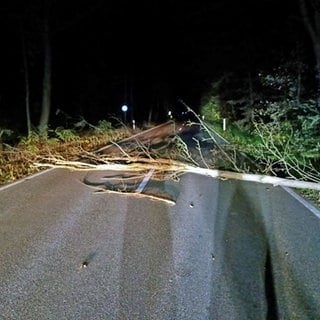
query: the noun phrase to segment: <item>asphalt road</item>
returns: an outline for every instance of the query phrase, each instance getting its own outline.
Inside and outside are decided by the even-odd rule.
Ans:
[[[168,181],[156,186],[174,198],[175,205],[141,196],[100,192],[82,182],[85,177],[97,181],[110,173],[99,172],[72,171],[65,169],[55,169],[0,190],[0,319],[158,319],[238,319],[318,319],[320,314],[319,292],[320,282],[320,235],[319,212],[282,188],[237,181],[221,181],[197,175],[185,174],[177,181]]]

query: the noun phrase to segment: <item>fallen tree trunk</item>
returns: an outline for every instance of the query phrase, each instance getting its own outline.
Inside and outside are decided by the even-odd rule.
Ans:
[[[320,183],[289,179],[281,178],[267,175],[243,173],[197,167],[181,162],[164,159],[136,159],[136,161],[128,164],[120,164],[112,163],[95,165],[82,162],[72,161],[65,161],[57,159],[50,162],[51,163],[35,163],[36,166],[41,167],[61,167],[79,170],[103,170],[126,171],[134,171],[138,172],[153,169],[157,172],[169,172],[176,175],[184,173],[191,173],[203,175],[224,180],[238,180],[269,184],[275,186],[284,186],[292,188],[298,188],[318,190],[320,191]]]

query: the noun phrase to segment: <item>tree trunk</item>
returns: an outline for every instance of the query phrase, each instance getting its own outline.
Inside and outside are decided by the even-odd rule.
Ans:
[[[44,29],[43,35],[44,53],[44,72],[43,76],[42,99],[42,104],[40,120],[39,125],[39,130],[40,134],[46,136],[48,128],[50,114],[51,102],[51,49],[49,29],[49,7],[48,0],[44,0],[45,4]]]
[[[298,105],[300,104],[301,96],[301,91],[302,75],[302,66],[300,62],[299,61],[297,72],[296,90],[296,104]]]
[[[23,30],[23,26],[21,24],[21,37],[22,45],[23,65],[24,70],[25,90],[25,105],[27,124],[27,131],[29,137],[32,129],[31,125],[30,106],[30,97],[29,76],[28,61],[25,40],[25,35]]]
[[[152,105],[149,109],[148,118],[148,125],[150,125],[152,121],[153,111],[153,107]]]
[[[313,6],[314,16],[310,18],[305,0],[300,0],[300,8],[303,20],[308,33],[312,41],[315,58],[316,60],[315,75],[317,82],[317,99],[318,105],[320,108],[320,12],[316,6]]]

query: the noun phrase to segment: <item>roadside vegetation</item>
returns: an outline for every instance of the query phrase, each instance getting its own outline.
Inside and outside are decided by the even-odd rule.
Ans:
[[[43,169],[43,167],[34,165],[38,162],[48,162],[54,159],[62,159],[65,161],[75,161],[82,157],[86,162],[86,155],[112,141],[116,141],[130,135],[130,129],[124,126],[117,128],[112,127],[111,123],[105,120],[101,120],[97,125],[91,125],[84,123],[82,129],[76,128],[71,129],[60,127],[48,131],[48,135],[45,137],[37,131],[32,131],[28,136],[16,137],[13,131],[6,129],[0,129],[0,185],[3,185],[37,172]]]
[[[260,74],[255,84],[259,83],[259,90],[254,91],[252,85],[250,92],[243,90],[242,95],[226,100],[222,99],[218,89],[222,87],[221,83],[213,85],[211,93],[204,98],[201,111],[206,123],[221,134],[231,144],[224,147],[229,150],[240,150],[253,160],[256,165],[256,172],[259,173],[291,179],[320,183],[320,107],[315,95],[311,98],[306,95],[302,82],[302,65],[299,73],[288,70],[288,65],[273,69],[273,74]],[[302,190],[298,191],[315,204],[320,207],[320,192],[313,190]],[[223,118],[227,120],[227,125],[223,129]]]
[[[112,127],[110,122],[103,120],[94,125],[90,124],[84,120],[72,128],[59,127],[51,130],[45,135],[39,131],[31,131],[27,136],[17,137],[14,132],[6,128],[0,128],[0,184],[9,183],[43,169],[46,164],[62,163],[71,165],[85,163],[95,164],[118,163],[125,160],[129,163],[139,162],[144,166],[161,164],[167,166],[166,159],[182,161],[196,167],[242,173],[251,173],[320,184],[320,121],[319,102],[316,97],[307,95],[302,84],[302,66],[298,67],[299,73],[295,73],[286,65],[275,69],[269,74],[260,73],[255,81],[251,78],[250,90],[243,88],[228,93],[230,80],[223,79],[213,84],[202,100],[199,116],[186,105],[187,110],[196,116],[198,125],[209,134],[209,138],[214,139],[210,129],[218,132],[230,143],[221,146],[208,155],[207,151],[202,150],[199,140],[196,145],[198,160],[183,141],[177,137],[171,141],[171,148],[150,149],[143,145],[137,145],[129,152],[117,145],[121,152],[119,158],[95,157],[92,152],[111,142],[115,142],[132,135],[132,131],[122,124],[117,128]],[[302,189],[296,190],[320,208],[320,192],[310,188]],[[177,170],[185,170],[176,163]],[[226,128],[221,124],[226,119]]]

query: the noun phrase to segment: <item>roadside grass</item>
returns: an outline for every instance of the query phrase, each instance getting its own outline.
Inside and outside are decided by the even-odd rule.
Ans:
[[[14,146],[0,142],[0,185],[4,185],[38,172],[48,167],[46,166],[42,167],[34,164],[38,163],[47,164],[51,164],[53,159],[65,162],[82,161],[80,162],[97,164],[106,160],[92,157],[92,152],[97,150],[111,142],[118,141],[132,135],[132,131],[130,128],[123,126],[117,129],[111,128],[107,123],[102,123],[102,126],[86,130],[79,133],[71,129],[57,128],[47,138],[43,138],[37,134],[33,133],[27,137],[22,137],[18,143]],[[230,144],[224,151],[222,148],[220,156],[224,161],[225,165],[222,167],[213,166],[217,169],[229,170],[239,172],[249,172],[247,167],[247,169],[232,167],[236,162],[232,157],[236,151],[242,152],[254,162],[258,160],[255,155],[250,153],[251,150],[255,151],[256,146],[263,142],[260,136],[248,130],[243,129],[236,125],[228,125],[227,130],[223,131],[221,123],[204,123],[207,130],[213,129],[226,139]],[[299,188],[295,190],[300,194],[316,206],[320,208],[320,191]],[[180,158],[186,162],[192,163],[192,156],[184,145],[183,152],[175,145],[174,152],[178,152],[176,159]],[[250,165],[250,173],[261,174],[265,174],[266,170],[253,169]],[[154,156],[160,161],[161,153],[153,150]],[[137,128],[134,133],[139,132],[140,128]],[[174,159],[176,157],[171,154],[170,158]],[[217,154],[212,154],[213,158]],[[146,154],[148,157],[152,154]],[[144,152],[149,152],[143,149]]]
[[[301,195],[301,196],[309,201],[315,206],[319,209],[320,209],[320,191],[308,189],[295,189],[296,192]]]
[[[117,129],[99,130],[89,130],[79,133],[73,131],[68,129],[58,128],[49,138],[42,138],[37,133],[33,133],[28,137],[22,137],[16,145],[11,145],[0,142],[0,185],[4,185],[38,172],[44,168],[33,165],[37,162],[42,162],[46,159],[55,158],[63,159],[67,161],[75,161],[88,153],[96,150],[112,141],[116,141],[129,136],[131,130],[126,127],[122,127]]]
[[[256,135],[252,132],[239,127],[238,125],[232,124],[228,124],[226,129],[224,132],[221,122],[215,122],[211,123],[207,123],[207,125],[217,132],[232,144],[238,147],[242,147],[245,145],[250,145],[254,144],[261,143],[261,138],[257,135]]]
[[[209,124],[207,123],[208,126],[220,134],[224,138],[236,149],[242,151],[250,158],[257,163],[257,169],[260,164],[256,153],[257,147],[263,143],[261,137],[251,130],[252,131],[242,128],[235,124],[229,124],[224,131],[221,122],[213,122]],[[297,188],[293,189],[304,198],[318,208],[320,208],[320,191],[310,189]],[[274,173],[266,172],[266,166],[252,173],[266,173],[274,175]]]

